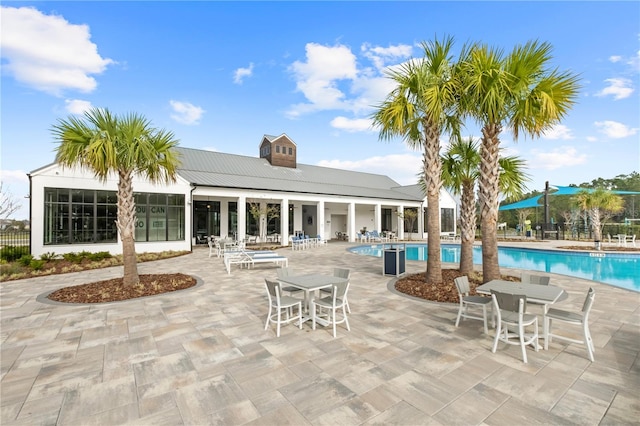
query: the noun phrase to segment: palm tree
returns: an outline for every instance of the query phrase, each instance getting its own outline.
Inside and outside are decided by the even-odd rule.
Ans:
[[[122,242],[124,274],[123,279],[124,285],[134,285],[139,282],[135,246],[135,206],[132,179],[135,174],[155,183],[174,182],[179,161],[177,152],[173,149],[179,144],[172,132],[153,128],[148,120],[142,116],[132,113],[121,117],[113,115],[108,109],[95,108],[86,112],[82,118],[71,116],[66,120],[61,119],[53,126],[52,133],[59,144],[56,149],[56,161],[63,167],[79,166],[91,170],[100,181],[105,182],[110,174],[117,173],[118,177],[117,198],[117,216],[116,225]]]
[[[596,249],[600,248],[598,242],[602,241],[602,231],[607,220],[615,213],[624,210],[624,202],[621,196],[617,195],[610,191],[600,188],[593,191],[586,189],[577,193],[572,199],[572,203],[577,207],[586,212],[591,223],[591,227],[594,233],[594,239],[596,243]]]
[[[470,275],[473,271],[473,245],[475,240],[476,220],[475,185],[480,173],[480,162],[481,156],[478,143],[471,138],[458,140],[452,143],[442,157],[443,166],[442,177],[445,186],[449,188],[454,194],[459,194],[461,198],[460,209],[460,225],[461,241],[460,272],[464,275]],[[509,156],[499,158],[501,172],[500,177],[500,192],[508,197],[521,195],[525,189],[525,182],[529,176],[524,172],[525,161],[517,157]]]
[[[516,46],[510,54],[504,56],[500,50],[477,44],[465,49],[462,55],[461,73],[465,81],[460,100],[463,111],[482,125],[481,166],[479,180],[479,196],[482,236],[483,282],[500,278],[497,247],[497,225],[498,217],[500,168],[499,164],[500,134],[505,127],[511,130],[516,141],[520,133],[536,137],[560,122],[574,103],[578,88],[578,78],[571,73],[548,69],[552,49],[550,44],[533,41],[521,46]]]
[[[396,82],[396,87],[389,93],[372,117],[374,126],[380,129],[380,140],[390,140],[399,136],[410,146],[415,149],[423,149],[423,163],[422,178],[425,184],[428,207],[427,219],[428,245],[427,269],[425,278],[428,283],[435,284],[442,282],[442,266],[440,248],[440,216],[439,198],[441,186],[440,135],[447,130],[457,135],[459,122],[456,114],[456,101],[458,82],[456,78],[455,66],[450,55],[453,39],[449,37],[441,41],[422,43],[424,54],[423,59],[413,59],[388,72],[388,76]]]

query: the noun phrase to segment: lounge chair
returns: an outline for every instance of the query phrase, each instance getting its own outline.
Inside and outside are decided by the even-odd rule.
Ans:
[[[254,251],[238,250],[240,251],[225,254],[224,259],[225,267],[229,275],[231,272],[231,266],[235,264],[239,265],[240,267],[247,266],[248,269],[256,264],[267,263],[273,263],[279,266],[288,266],[288,258],[280,255],[275,252],[266,250],[264,251]]]

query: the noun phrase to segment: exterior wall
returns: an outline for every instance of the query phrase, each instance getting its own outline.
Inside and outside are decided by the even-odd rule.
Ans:
[[[281,137],[271,142],[270,156],[269,160],[272,165],[291,168],[297,168],[297,154],[296,145],[287,138]],[[291,149],[291,154],[288,153]]]
[[[450,208],[454,209],[454,232],[457,232],[457,226],[458,210],[457,203],[454,197],[445,189],[441,189],[440,194],[440,209],[445,208]],[[427,239],[428,235],[427,231],[426,226],[423,219],[424,215],[424,210],[420,209],[422,210],[419,215],[419,236],[421,232],[421,234],[423,239]],[[423,208],[427,208],[426,198],[425,196],[424,204]],[[442,220],[441,216],[441,212],[439,212],[439,219]],[[441,232],[441,234],[449,234],[446,232]]]
[[[185,194],[185,241],[136,242],[137,252],[157,252],[167,250],[191,250],[193,242],[193,200],[220,201],[220,235],[231,235],[228,225],[228,202],[238,202],[238,221],[237,238],[243,240],[246,236],[244,211],[247,203],[252,202],[281,204],[284,211],[288,211],[289,203],[294,206],[293,231],[303,231],[309,235],[318,235],[327,240],[336,238],[336,232],[348,233],[351,242],[356,241],[356,233],[366,226],[368,231],[379,230],[380,209],[391,209],[394,216],[405,208],[422,208],[426,201],[388,200],[382,199],[295,193],[231,188],[199,187],[192,188],[189,183],[181,179],[176,183],[168,185],[155,185],[140,179],[134,179],[135,192]],[[70,169],[61,170],[56,164],[39,169],[31,175],[31,205],[32,253],[36,256],[49,252],[61,253],[85,251],[108,251],[114,254],[120,254],[122,250],[121,243],[101,243],[44,245],[44,187],[117,191],[117,177],[112,177],[105,183],[96,180],[93,174]],[[441,207],[457,209],[455,199],[445,190],[441,192]],[[401,218],[395,217],[392,221],[392,230],[401,238],[406,237]],[[282,245],[288,245],[288,213],[286,220],[281,217]],[[418,235],[426,237],[421,220]]]
[[[44,245],[44,188],[65,188],[89,190],[102,190],[117,191],[117,176],[110,177],[105,184],[96,179],[92,173],[84,172],[77,169],[62,169],[56,165],[50,165],[31,174],[31,192],[30,196],[31,210],[31,253],[36,257],[49,252],[60,254],[84,251],[92,252],[107,251],[113,254],[122,254],[122,245],[118,236],[118,243],[97,243],[75,244]],[[175,184],[163,185],[154,185],[145,180],[134,178],[133,185],[135,192],[141,192],[175,194],[183,194],[185,198],[185,226],[188,231],[192,228],[191,224],[190,185],[180,178]],[[147,252],[158,252],[170,250],[178,251],[191,250],[191,243],[190,232],[185,232],[185,241],[170,241],[136,242],[136,251],[140,253]]]

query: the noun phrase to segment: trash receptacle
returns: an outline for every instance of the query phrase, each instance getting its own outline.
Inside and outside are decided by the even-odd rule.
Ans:
[[[383,248],[383,275],[399,277],[405,273],[406,265],[406,244],[385,244]]]

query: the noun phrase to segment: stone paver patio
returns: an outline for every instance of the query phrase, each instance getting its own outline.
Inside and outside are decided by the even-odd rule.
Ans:
[[[396,294],[387,289],[391,278],[382,276],[381,259],[346,253],[347,243],[330,242],[329,246],[306,251],[278,250],[289,257],[290,266],[302,272],[331,272],[334,266],[352,268],[350,296],[350,332],[340,326],[335,340],[330,329],[284,326],[280,338],[275,338],[275,327],[263,330],[267,309],[264,278],[277,275],[274,267],[263,265],[226,274],[222,262],[201,248],[184,257],[140,264],[139,273],[184,272],[201,278],[199,287],[171,294],[111,304],[78,306],[40,303],[38,295],[60,288],[122,275],[121,267],[1,283],[1,424],[47,425],[136,424],[161,425],[292,425],[557,424],[637,424],[640,417],[640,293],[555,274],[551,283],[565,289],[570,296],[557,307],[579,310],[589,286],[595,286],[596,298],[589,322],[596,349],[594,363],[589,362],[584,346],[553,341],[548,351],[528,352],[529,364],[522,363],[519,347],[500,344],[496,353],[491,354],[492,336],[483,335],[481,321],[463,321],[458,329],[454,326],[458,305],[433,303]],[[424,271],[425,263],[408,262],[408,273]]]

